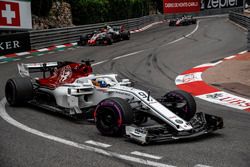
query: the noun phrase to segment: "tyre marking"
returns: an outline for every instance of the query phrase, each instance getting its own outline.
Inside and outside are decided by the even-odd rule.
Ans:
[[[6,121],[10,124],[18,128],[30,133],[44,138],[50,140],[67,145],[80,149],[96,153],[110,157],[123,160],[129,161],[140,164],[145,165],[157,167],[176,167],[174,166],[157,162],[131,156],[117,153],[94,147],[75,142],[61,138],[45,133],[29,127],[15,120],[11,117],[10,117],[6,111],[5,106],[7,102],[6,103],[6,98],[3,98],[0,102],[0,116]]]
[[[98,142],[91,140],[87,140],[89,141],[85,141],[85,143],[93,145],[100,147],[106,148],[111,147],[111,145],[99,142]]]
[[[160,46],[161,47],[162,47],[176,43],[186,38],[187,37],[191,36],[193,34],[197,31],[199,27],[199,22],[201,21],[198,21],[194,30],[188,34],[183,37],[180,38],[173,41],[172,41]],[[120,56],[116,57],[112,59],[111,60],[111,61],[114,60],[112,61],[116,60],[132,56],[143,52],[148,50],[150,49],[145,49],[143,50],[142,50],[130,53]],[[105,60],[92,64],[93,66],[102,64],[107,62],[110,61],[110,60]]]
[[[162,158],[161,156],[157,156],[150,154],[145,153],[137,151],[135,151],[131,152],[132,155],[136,155],[145,157],[159,160],[159,159],[163,159]]]

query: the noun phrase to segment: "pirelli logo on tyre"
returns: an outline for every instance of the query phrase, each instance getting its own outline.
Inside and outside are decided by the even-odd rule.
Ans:
[[[164,0],[164,13],[180,13],[195,12],[199,12],[200,10],[200,0]]]

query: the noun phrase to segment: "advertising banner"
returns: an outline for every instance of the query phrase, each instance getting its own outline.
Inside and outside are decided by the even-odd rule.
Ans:
[[[170,13],[184,13],[195,12],[199,12],[200,10],[200,0],[165,0],[163,1],[164,13],[172,14]]]
[[[201,0],[201,9],[214,9],[223,8],[227,8],[242,7],[243,5],[243,0]]]
[[[32,29],[31,9],[31,2],[29,1],[24,1],[6,0],[0,0],[0,29],[5,29],[9,30],[18,29]]]
[[[18,33],[5,35],[1,35],[0,38],[0,56],[12,53],[14,53],[26,51],[31,49],[29,35],[28,31],[27,33]]]

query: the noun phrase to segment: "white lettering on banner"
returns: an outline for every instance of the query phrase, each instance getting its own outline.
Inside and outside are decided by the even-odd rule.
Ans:
[[[6,50],[11,49],[11,42],[9,41],[4,43],[6,43]]]
[[[11,49],[20,48],[20,44],[19,41],[16,40],[14,41],[0,42],[0,50],[7,50]]]
[[[209,0],[208,3],[207,8],[218,8],[229,7],[233,7],[238,5],[238,0]]]
[[[5,17],[7,20],[7,24],[12,24],[12,19],[16,17],[15,12],[10,10],[12,9],[11,8],[9,4],[6,4],[5,6],[5,10],[2,10],[2,17]]]
[[[19,48],[20,47],[19,42],[20,41],[13,41],[13,48]]]
[[[233,105],[236,105],[242,107],[250,107],[250,103],[246,101],[231,97],[224,97],[226,98],[218,99],[223,102],[227,102]]]
[[[172,8],[187,7],[196,7],[200,4],[197,2],[184,2],[182,3],[165,3],[165,7],[168,8]]]
[[[192,83],[190,82],[202,81],[201,74],[202,76],[202,72],[195,72],[197,73],[193,73],[182,75],[177,76],[176,80],[175,81],[176,85],[185,84]]]
[[[245,109],[250,108],[250,101],[249,99],[241,98],[243,97],[238,97],[234,95],[224,92],[218,92],[214,93],[207,94],[201,95],[196,97],[198,97],[205,100],[210,101],[214,103],[215,103],[231,107],[239,109]]]

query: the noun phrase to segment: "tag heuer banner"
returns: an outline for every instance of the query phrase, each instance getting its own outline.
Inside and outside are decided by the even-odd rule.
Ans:
[[[200,10],[200,0],[164,0],[164,13],[180,13],[195,12],[199,12]]]
[[[9,30],[16,29],[32,29],[31,10],[31,2],[26,0],[26,1],[5,0],[4,0],[0,0],[0,29],[5,29]]]
[[[224,8],[242,7],[243,5],[243,1],[245,0],[201,0],[201,9],[209,9]]]

